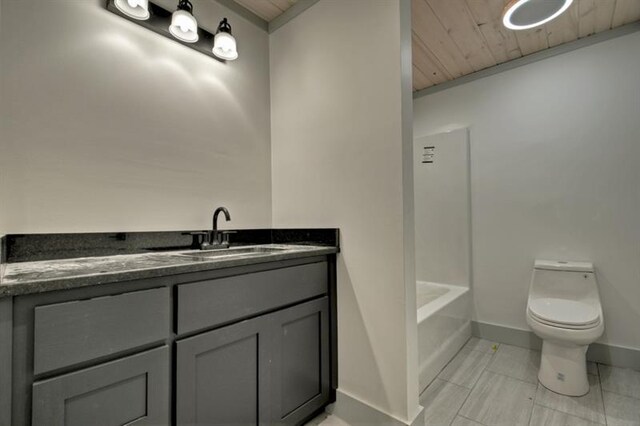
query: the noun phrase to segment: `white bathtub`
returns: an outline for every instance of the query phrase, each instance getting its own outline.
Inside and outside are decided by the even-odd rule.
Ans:
[[[453,357],[471,336],[470,314],[471,302],[469,289],[465,287],[427,282],[417,281],[417,308],[419,365],[420,370],[419,383],[420,394]]]

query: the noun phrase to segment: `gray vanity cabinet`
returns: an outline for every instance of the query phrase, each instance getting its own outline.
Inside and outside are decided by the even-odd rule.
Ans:
[[[272,410],[272,424],[298,424],[327,403],[330,397],[330,354],[329,331],[329,306],[327,296],[319,299],[277,312],[270,317],[272,373],[270,397]]]
[[[88,368],[33,384],[33,425],[66,426],[165,425],[170,423],[169,410],[169,376],[170,372],[168,347],[164,346],[159,348],[97,366]]]
[[[176,399],[177,425],[220,425],[297,424],[328,402],[330,389],[328,298],[324,297],[319,299],[181,340],[177,342]]]
[[[265,318],[259,317],[181,340],[176,343],[177,352],[176,377],[176,417],[178,425],[224,425],[235,424],[252,425],[268,423],[268,401],[262,397],[268,392],[269,375],[268,340],[268,322]]]
[[[11,346],[10,361],[12,377],[3,382],[11,386],[11,400],[0,387],[0,407],[12,406],[10,415],[0,416],[0,426],[6,426],[9,416],[11,426],[17,426],[230,425],[302,424],[335,398],[336,380],[336,350],[335,257],[319,256],[214,270],[15,297],[3,305],[12,307],[8,315],[0,316],[0,335],[9,334]]]

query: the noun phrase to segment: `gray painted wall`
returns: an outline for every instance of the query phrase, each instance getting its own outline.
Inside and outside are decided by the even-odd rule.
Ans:
[[[2,59],[0,66],[0,153],[0,233],[186,229],[209,227],[213,207],[226,204],[232,214],[234,228],[271,226],[271,179],[268,33],[213,0],[194,1],[194,12],[202,26],[213,32],[222,16],[228,16],[238,41],[240,57],[237,61],[223,64],[122,19],[104,9],[102,0],[1,0],[0,46]],[[163,7],[175,8],[175,0],[161,0]]]

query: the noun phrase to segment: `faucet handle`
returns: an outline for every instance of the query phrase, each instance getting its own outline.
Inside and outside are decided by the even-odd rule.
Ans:
[[[208,237],[210,233],[207,231],[195,231],[193,232],[183,232],[182,235],[188,235],[192,236],[192,240],[191,247],[195,249],[200,248],[202,243],[205,242],[205,237]]]
[[[221,231],[221,233],[223,237],[223,243],[229,243],[229,235],[237,233],[237,231]]]

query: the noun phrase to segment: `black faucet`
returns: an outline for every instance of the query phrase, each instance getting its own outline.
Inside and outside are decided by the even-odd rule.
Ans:
[[[212,226],[212,231],[210,235],[209,242],[203,242],[201,246],[202,249],[209,249],[228,248],[229,246],[228,236],[229,232],[219,232],[217,225],[218,217],[221,212],[224,214],[226,221],[230,221],[231,217],[229,211],[224,207],[218,207],[215,211],[213,215]]]

